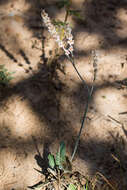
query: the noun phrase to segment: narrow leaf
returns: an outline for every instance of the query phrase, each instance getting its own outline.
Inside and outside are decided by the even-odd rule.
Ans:
[[[60,149],[56,154],[56,159],[55,159],[57,167],[58,166],[60,166],[61,165],[60,160]]]
[[[80,19],[82,19],[80,12],[81,11],[75,10],[69,10],[69,14],[77,17]]]
[[[61,142],[60,145],[58,152],[56,154],[56,164],[59,168],[60,169],[64,170],[63,169],[63,163],[64,163],[66,159],[65,155],[65,151],[66,151],[64,142]]]
[[[68,188],[66,189],[69,190],[77,190],[77,187],[73,184],[69,184]]]
[[[53,169],[55,167],[55,163],[54,156],[51,154],[49,154],[48,157],[49,162],[49,166]]]
[[[66,143],[62,142],[60,144],[60,159],[61,163],[65,162],[65,158],[66,150],[65,144]]]
[[[7,79],[9,81],[15,78],[11,76],[8,76]]]
[[[56,171],[50,168],[47,168],[48,172],[52,174],[52,175],[56,177],[57,173],[56,175]]]
[[[58,20],[53,20],[53,24],[56,26],[65,26],[67,24],[65,22]]]
[[[88,190],[88,181],[87,181],[85,186],[87,186],[83,188],[86,190]]]

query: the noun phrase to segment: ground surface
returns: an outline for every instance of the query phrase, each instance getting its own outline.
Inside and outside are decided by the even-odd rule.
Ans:
[[[53,1],[14,0],[0,0],[0,65],[4,64],[9,71],[15,71],[14,78],[7,88],[1,89],[0,96],[0,190],[23,190],[41,180],[41,175],[33,169],[40,168],[36,161],[37,155],[37,145],[41,154],[49,150],[55,153],[61,140],[67,144],[68,155],[71,155],[75,140],[78,133],[88,93],[69,62],[63,55],[58,62],[48,60],[54,57],[55,43],[46,30],[42,27],[40,13],[41,8],[45,8],[51,17],[56,18],[63,19],[64,15],[64,10],[59,10],[55,5]],[[127,123],[127,113],[119,114],[127,111],[127,89],[125,84],[117,83],[127,77],[127,1],[111,0],[89,0],[85,1],[81,0],[72,0],[73,8],[82,10],[83,21],[74,18],[70,19],[73,29],[75,44],[75,59],[77,68],[90,87],[92,85],[93,75],[93,71],[91,50],[95,50],[97,57],[97,76],[94,85],[94,93],[89,107],[86,124],[82,134],[77,154],[74,161],[74,168],[85,175],[93,176],[98,171],[110,180],[111,183],[117,186],[120,181],[122,190],[127,189],[127,141],[126,137]],[[118,171],[120,170],[118,162],[113,159],[112,155],[115,155],[120,161],[123,168],[122,174]],[[43,49],[41,39],[43,39]]]

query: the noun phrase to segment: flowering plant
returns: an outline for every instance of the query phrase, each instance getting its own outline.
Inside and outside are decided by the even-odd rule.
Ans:
[[[72,155],[70,159],[66,156],[65,148],[65,144],[62,142],[58,151],[55,157],[53,154],[49,154],[48,157],[49,162],[48,163],[47,173],[48,175],[45,181],[37,184],[36,186],[37,190],[39,188],[40,190],[44,188],[49,189],[74,190],[78,190],[79,188],[82,190],[87,190],[88,188],[88,182],[87,178],[86,181],[84,185],[82,185],[80,180],[84,177],[78,173],[76,173],[72,171],[72,162],[76,153],[78,147],[81,134],[85,122],[89,104],[93,91],[93,85],[90,89],[80,74],[76,67],[74,59],[74,42],[71,28],[67,22],[67,19],[69,15],[74,15],[79,17],[79,13],[73,10],[70,10],[70,0],[62,0],[60,6],[61,6],[65,5],[66,11],[64,22],[62,21],[55,21],[50,19],[50,18],[44,9],[42,10],[41,15],[44,24],[47,28],[49,32],[54,39],[57,43],[59,47],[59,48],[63,49],[64,53],[68,59],[72,64],[81,81],[82,81],[88,92],[88,97],[85,108],[81,125],[75,144],[74,149]],[[92,51],[93,62],[94,72],[93,82],[95,81],[97,69],[97,61],[96,52]]]
[[[42,18],[45,25],[48,29],[48,30],[51,35],[55,40],[58,44],[59,48],[61,48],[63,49],[65,54],[69,60],[72,64],[79,77],[84,84],[87,89],[89,97],[87,101],[87,104],[85,109],[83,118],[81,126],[76,142],[74,150],[72,154],[71,161],[72,161],[74,157],[77,150],[77,149],[79,142],[80,137],[84,124],[84,123],[86,116],[90,99],[92,95],[93,87],[90,90],[88,87],[86,83],[80,74],[75,65],[74,61],[74,57],[73,53],[74,49],[74,42],[72,32],[72,30],[68,23],[66,23],[67,19],[68,16],[70,12],[69,8],[69,4],[67,4],[65,20],[64,22],[60,21],[56,22],[57,21],[52,22],[50,18],[46,12],[44,11],[46,10],[42,10],[41,15]]]

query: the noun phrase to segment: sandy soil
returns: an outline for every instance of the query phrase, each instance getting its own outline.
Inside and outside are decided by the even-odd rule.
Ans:
[[[24,190],[41,180],[41,176],[34,168],[39,169],[41,164],[44,165],[43,159],[40,165],[37,161],[37,145],[42,155],[49,150],[55,154],[61,140],[66,143],[69,157],[71,155],[79,129],[85,105],[88,95],[72,66],[67,59],[62,55],[58,61],[53,60],[56,46],[54,41],[43,26],[41,20],[40,14],[41,8],[45,8],[51,17],[62,19],[65,13],[63,9],[59,10],[55,4],[55,0],[40,1],[24,0],[0,0],[0,65],[4,64],[9,71],[15,71],[14,78],[6,88],[1,88],[0,97],[0,190]],[[97,76],[94,85],[94,92],[90,103],[85,127],[82,134],[79,147],[74,162],[74,168],[87,176],[92,176],[98,171],[108,178],[118,189],[127,190],[127,119],[126,115],[127,109],[127,90],[126,83],[122,81],[127,77],[127,1],[111,0],[93,0],[73,0],[73,9],[81,9],[83,20],[81,21],[75,18],[70,19],[73,31],[75,42],[75,59],[77,68],[89,86],[92,86],[93,74],[93,59],[90,51],[95,50],[97,58]],[[112,154],[116,156],[120,161],[124,172],[120,175],[118,162],[113,159]]]

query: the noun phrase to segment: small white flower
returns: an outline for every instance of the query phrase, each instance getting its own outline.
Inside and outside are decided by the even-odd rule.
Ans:
[[[68,49],[64,49],[65,55],[68,56],[70,55],[70,51]]]
[[[72,31],[69,25],[67,25],[66,32],[65,36],[66,35],[68,45],[70,46],[68,50],[69,50],[72,55],[73,55],[73,51],[74,47],[73,49],[74,42],[73,38]]]
[[[62,47],[63,51],[64,49],[65,55],[69,56],[71,54],[73,57],[73,48],[74,42],[73,37],[71,31],[71,29],[68,24],[66,26],[64,30],[65,30],[65,35],[64,33],[65,37],[64,36],[63,40],[61,40],[60,35],[57,31],[55,27],[52,23],[50,18],[46,12],[44,11],[46,10],[42,10],[41,15],[43,19],[44,24],[45,24],[48,29],[48,30],[58,44],[61,49]],[[69,46],[67,49],[66,46],[69,45]]]

